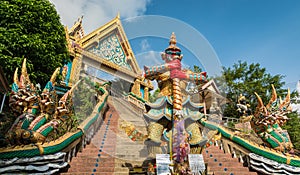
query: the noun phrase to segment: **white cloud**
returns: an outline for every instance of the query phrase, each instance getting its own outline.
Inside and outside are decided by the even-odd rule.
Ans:
[[[136,55],[135,56],[141,69],[143,69],[143,66],[147,66],[149,67],[157,65],[163,64],[163,60],[161,58],[161,54],[160,52],[152,51],[146,51],[148,52],[140,53]]]
[[[150,45],[147,39],[143,39],[140,44],[141,50],[141,52],[144,52],[150,49]]]
[[[119,11],[121,18],[127,18],[145,14],[146,8],[148,3],[149,4],[151,0],[126,0],[122,1],[116,0],[50,0],[55,6],[61,18],[63,24],[71,27],[78,18],[84,15],[83,24],[84,29],[86,33],[88,33],[98,28],[113,19]]]

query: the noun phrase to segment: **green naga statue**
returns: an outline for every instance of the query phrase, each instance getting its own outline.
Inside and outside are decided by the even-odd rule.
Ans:
[[[72,100],[71,95],[75,85],[67,92],[62,96],[59,101],[54,88],[56,76],[57,76],[59,72],[59,68],[57,68],[41,93],[38,86],[34,86],[30,81],[27,71],[26,66],[26,59],[24,59],[20,79],[17,74],[18,70],[17,68],[14,75],[14,82],[12,85],[12,89],[9,101],[9,105],[14,114],[16,118],[14,122],[8,130],[3,141],[1,138],[0,146],[5,146],[9,145],[13,146],[41,142],[45,142],[47,137],[54,129],[58,127],[65,121],[73,114],[72,109]]]
[[[199,85],[200,84],[206,82],[206,72],[197,73],[187,70],[182,70],[181,61],[183,57],[180,48],[176,46],[176,37],[173,32],[170,39],[169,45],[162,54],[162,58],[165,63],[161,65],[150,67],[144,67],[145,73],[145,78],[152,80],[156,80],[160,89],[160,97],[153,103],[146,103],[146,107],[147,111],[144,115],[149,122],[148,129],[148,139],[144,142],[148,145],[149,156],[154,156],[157,154],[162,153],[161,146],[168,142],[170,155],[175,161],[180,163],[186,160],[188,153],[200,153],[200,143],[203,141],[201,132],[197,123],[197,121],[203,117],[203,113],[199,112],[205,107],[202,103],[196,102],[192,102],[191,98],[181,90],[186,88],[186,84],[190,81],[192,81]]]
[[[291,112],[290,101],[290,92],[288,89],[288,94],[283,102],[280,98],[279,101],[277,97],[276,90],[272,84],[272,97],[269,102],[266,106],[263,104],[262,100],[259,95],[255,93],[257,97],[258,101],[258,105],[254,114],[254,116],[251,121],[251,125],[254,130],[258,135],[258,136],[262,138],[266,145],[284,153],[289,153],[287,152],[293,153],[293,145],[290,139],[289,135],[287,131],[280,128],[285,124],[288,119],[286,115]]]

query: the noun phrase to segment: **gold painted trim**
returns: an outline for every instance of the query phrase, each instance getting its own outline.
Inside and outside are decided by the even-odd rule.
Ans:
[[[37,148],[39,149],[40,155],[43,155],[44,154],[44,150],[43,146],[39,143],[36,143]]]
[[[287,160],[286,164],[290,165],[291,159],[291,158],[288,154],[286,157]]]

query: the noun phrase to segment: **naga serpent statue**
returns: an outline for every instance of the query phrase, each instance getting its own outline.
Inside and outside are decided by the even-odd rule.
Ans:
[[[266,144],[268,146],[284,153],[289,153],[287,152],[293,153],[293,145],[290,139],[289,135],[287,131],[280,128],[285,124],[288,119],[286,115],[292,111],[290,104],[290,93],[289,89],[286,97],[283,102],[280,98],[278,101],[276,91],[272,84],[272,97],[269,102],[265,107],[260,97],[256,92],[255,94],[258,100],[258,106],[256,107],[256,111],[252,120],[251,121],[251,125],[253,129],[262,139]]]
[[[176,38],[174,33],[172,33],[168,47],[162,55],[162,58],[166,64],[150,67],[144,67],[145,71],[145,78],[152,80],[157,80],[160,90],[160,97],[153,103],[146,103],[146,107],[147,111],[144,115],[149,122],[148,129],[148,140],[145,142],[148,146],[149,155],[153,156],[162,152],[160,146],[169,141],[169,146],[170,158],[179,163],[181,163],[187,159],[188,152],[196,153],[200,151],[199,144],[202,140],[201,133],[196,121],[203,117],[203,114],[199,111],[204,108],[204,105],[199,103],[200,102],[195,103],[191,101],[190,97],[182,92],[182,88],[185,88],[186,81],[193,81],[198,84],[206,82],[206,72],[196,73],[182,69],[181,62],[183,56],[180,48],[176,46]]]
[[[263,141],[265,146],[267,146],[281,152],[286,153],[293,153],[293,145],[290,139],[289,135],[287,131],[280,128],[285,124],[288,119],[286,115],[292,111],[290,104],[290,93],[289,89],[286,97],[283,102],[280,98],[278,101],[276,90],[272,84],[272,96],[269,102],[265,107],[262,100],[259,95],[255,92],[258,102],[258,106],[257,104],[256,110],[253,114],[250,108],[250,104],[248,104],[245,97],[241,94],[239,97],[237,106],[241,121],[243,122],[249,122],[253,130]]]
[[[18,69],[16,69],[14,76],[14,81],[12,85],[12,89],[9,101],[9,105],[12,110],[17,118],[9,129],[5,137],[6,138],[2,146],[9,145],[21,145],[40,142],[45,142],[46,138],[49,134],[72,114],[72,105],[71,94],[75,86],[63,95],[63,97],[58,101],[56,92],[54,91],[55,79],[59,72],[59,68],[57,68],[41,93],[39,93],[39,89],[33,85],[30,81],[27,71],[26,66],[26,59],[24,59],[22,67],[22,72],[19,80],[17,76]]]

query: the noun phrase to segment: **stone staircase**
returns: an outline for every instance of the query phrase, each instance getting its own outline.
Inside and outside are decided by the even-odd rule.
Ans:
[[[106,113],[103,123],[92,139],[90,144],[86,145],[86,147],[74,157],[70,163],[70,166],[67,172],[60,174],[67,175],[82,175],[86,174],[93,175],[128,175],[130,170],[134,171],[137,167],[141,167],[147,156],[147,149],[143,144],[132,141],[119,127],[120,123],[125,120],[133,123],[146,133],[146,128],[141,114],[136,111],[128,109],[129,105],[127,101],[113,97],[109,97],[108,102],[109,109]]]
[[[103,123],[98,132],[94,136],[90,144],[87,145],[82,151],[78,153],[76,157],[74,157],[70,163],[70,167],[66,173],[60,173],[66,175],[82,175],[86,174],[93,175],[129,175],[129,169],[125,167],[121,167],[121,162],[117,161],[116,152],[116,148],[119,116],[114,107],[109,102],[109,109],[105,114]]]
[[[146,160],[148,155],[147,146],[142,143],[132,141],[125,133],[124,131],[119,128],[119,131],[117,136],[116,157],[117,157],[119,162],[123,164],[121,165],[127,167],[132,171],[135,169],[142,168],[142,167]],[[119,115],[119,124],[120,124],[124,121],[126,121],[132,123],[138,130],[140,132],[146,135],[147,133],[146,124],[143,117],[143,112],[142,114],[140,110],[135,110],[135,108],[132,108],[128,101],[125,100],[120,98],[112,98],[112,103],[117,110],[117,111]]]
[[[146,129],[146,125],[141,112],[130,107],[130,103],[123,99],[114,97],[109,97],[108,101],[109,109],[106,113],[103,123],[98,132],[94,136],[90,144],[89,144],[80,152],[74,157],[70,163],[70,167],[67,172],[60,174],[67,175],[82,175],[86,174],[93,175],[117,175],[140,174],[144,174],[142,170],[146,168],[146,164],[151,160],[147,160],[148,153],[146,146],[142,143],[132,141],[119,126],[124,121],[131,122],[137,127],[139,131],[145,134],[147,133]],[[243,164],[239,162],[238,158],[232,158],[231,154],[225,153],[216,146],[211,146],[204,150],[203,153],[204,160],[207,165],[208,169],[207,171],[209,175],[257,175],[257,172],[250,172],[248,168],[243,166]]]
[[[248,167],[244,167],[242,163],[239,162],[238,158],[233,158],[230,154],[226,153],[217,146],[212,145],[204,150],[203,153],[204,161],[207,165],[207,174],[212,175],[257,175],[257,173],[255,172],[251,172]]]

